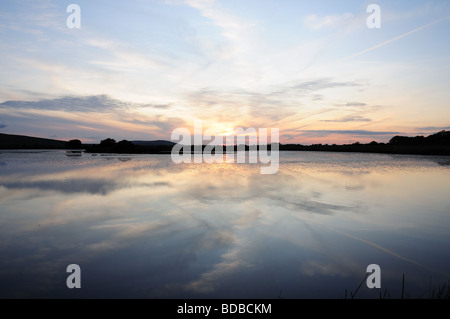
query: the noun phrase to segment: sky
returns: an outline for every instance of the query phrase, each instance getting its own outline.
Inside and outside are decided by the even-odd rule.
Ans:
[[[194,120],[203,120],[203,127],[216,135],[232,135],[236,128],[279,128],[280,143],[333,144],[376,141],[386,142],[395,135],[428,135],[450,128],[450,2],[446,0],[423,1],[415,0],[375,1],[337,0],[131,0],[127,1],[95,0],[15,0],[0,1],[0,133],[27,135],[66,140],[78,138],[84,142],[97,142],[109,137],[119,140],[170,140],[171,133],[179,127],[193,131]],[[371,3],[380,7],[380,28],[369,28],[367,22],[373,12],[366,12]],[[66,12],[71,3],[80,7],[79,20],[72,20],[73,11]],[[80,22],[79,28],[68,28],[67,19]]]

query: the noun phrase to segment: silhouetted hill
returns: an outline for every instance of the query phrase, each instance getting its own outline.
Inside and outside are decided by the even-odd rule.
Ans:
[[[66,142],[64,141],[35,137],[8,134],[0,133],[0,149],[22,149],[26,148],[30,149],[35,148],[40,148],[59,149],[66,148]]]

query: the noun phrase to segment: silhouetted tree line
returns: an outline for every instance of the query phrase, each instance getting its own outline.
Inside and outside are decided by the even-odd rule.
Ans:
[[[91,153],[112,153],[127,154],[125,153],[134,154],[157,154],[170,153],[173,146],[165,145],[137,145],[127,140],[122,140],[117,143],[115,139],[109,138],[101,141],[100,144],[90,145],[86,146],[86,152]]]
[[[224,154],[228,152],[237,152],[243,149],[246,151],[254,150],[259,151],[262,147],[267,150],[269,151],[273,148],[271,144],[263,145],[247,145],[241,144],[239,145],[229,146],[223,145],[222,148],[222,153]],[[185,151],[189,153],[193,153],[198,152],[200,148],[203,152],[208,145],[192,145],[190,146],[184,146],[179,152],[181,155]],[[213,150],[208,150],[209,153],[215,154],[216,150],[216,148],[211,149]]]
[[[91,153],[116,153],[149,154],[163,154],[172,152],[173,145],[137,145],[131,142],[126,140],[122,140],[117,143],[115,139],[109,138],[101,141],[100,144],[92,145],[86,145],[86,152]],[[201,147],[202,153],[207,145],[199,145],[197,146],[193,145],[191,146],[185,147],[180,150],[180,154],[186,151],[192,153],[196,152]],[[247,151],[253,149],[259,150],[261,146],[257,145],[248,146],[250,145],[242,145],[238,146],[236,145],[232,147],[235,152],[243,148]],[[271,150],[271,145],[267,145],[265,149]],[[224,145],[223,150],[224,154],[227,149]],[[215,153],[215,148],[214,150],[210,153]]]
[[[387,143],[380,143],[375,141],[365,144],[358,142],[351,144],[338,145],[318,144],[309,145],[293,144],[278,144],[279,151],[313,151],[346,152],[380,153],[395,154],[410,154],[433,155],[450,155],[450,131],[442,131],[427,137],[419,136],[415,137],[395,136]],[[122,140],[118,142],[111,138],[108,138],[95,145],[85,145],[86,152],[95,153],[109,153],[152,154],[168,154],[172,152],[173,145],[138,145],[126,140]],[[235,152],[241,150],[243,146],[246,151],[255,149],[258,150],[262,147],[258,145],[235,145],[232,147]],[[180,154],[185,151],[192,153],[198,151],[200,147],[203,152],[207,145],[194,146],[185,147],[180,150]],[[264,145],[267,150],[271,150],[272,144]],[[223,150],[224,153],[231,150],[224,145]],[[79,142],[72,142],[73,146]]]
[[[67,142],[66,142],[65,146],[68,148],[75,149],[79,149],[83,148],[83,145],[81,141],[77,139],[74,139]]]
[[[450,131],[442,131],[427,137],[419,136],[415,137],[395,136],[387,143],[380,143],[373,141],[367,144],[356,142],[352,144],[339,145],[317,144],[310,145],[290,144],[280,145],[280,150],[289,151],[318,151],[341,152],[351,152],[374,153],[397,154],[437,155],[450,155]]]
[[[389,142],[389,144],[396,145],[450,145],[450,131],[442,131],[427,137],[421,136],[412,137],[400,136],[396,136],[392,138]]]

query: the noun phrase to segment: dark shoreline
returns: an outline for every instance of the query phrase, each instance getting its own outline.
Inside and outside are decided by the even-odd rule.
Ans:
[[[107,139],[98,144],[83,144],[78,140],[73,140],[66,142],[62,141],[14,135],[0,134],[0,150],[49,149],[71,150],[76,149],[83,150],[87,153],[143,154],[166,154],[171,153],[175,145],[180,153],[186,152],[191,153],[200,149],[204,150],[207,145],[187,146],[182,147],[174,142],[166,141],[138,141],[132,142],[125,140],[117,142],[113,139]],[[450,156],[450,131],[443,131],[426,137],[421,136],[411,137],[398,136],[394,137],[387,143],[379,143],[374,141],[367,144],[357,143],[340,145],[318,144],[309,145],[293,144],[272,144],[278,146],[279,151],[300,151],[360,153],[394,154],[417,155],[435,155]],[[247,150],[254,149],[259,150],[260,146],[271,150],[272,145],[245,145],[234,146],[235,153],[243,147]],[[224,154],[227,148],[223,146]]]
[[[318,152],[353,153],[393,154],[404,155],[422,155],[445,156],[450,156],[450,145],[430,145],[426,146],[420,145],[400,145],[380,144],[374,145],[364,144],[354,145],[305,145],[290,144],[286,145],[279,145],[279,151]],[[111,154],[171,154],[173,146],[136,146],[124,148],[117,147],[105,148],[94,145],[84,145],[81,149],[84,153]],[[35,145],[31,146],[0,146],[0,150],[72,150],[75,148],[65,147],[50,147],[46,145]],[[185,152],[194,153],[194,146],[189,150],[184,150]],[[253,148],[246,146],[245,150],[255,149],[259,151],[259,147]],[[223,153],[226,153],[226,147],[223,147]],[[235,145],[234,152],[239,151]],[[270,144],[266,149],[271,150]],[[179,152],[182,154],[183,150]]]
[[[280,146],[280,151],[305,151],[328,152],[355,153],[366,153],[410,155],[433,155],[450,156],[450,145],[429,145],[425,146],[417,145],[401,145],[379,144],[375,145],[365,144],[353,145],[323,145],[301,146],[296,146],[286,145]]]
[[[431,155],[450,156],[450,145],[402,145],[382,144],[379,143],[375,144],[362,144],[340,145],[314,145],[282,144],[278,145],[279,151],[300,151],[356,153],[400,154],[411,155]],[[86,147],[86,153],[107,153],[130,154],[167,154],[172,152],[173,146],[150,146],[130,145],[123,147],[116,145],[108,147],[102,147],[99,145],[91,145]],[[180,155],[184,152],[193,153],[200,149],[204,150],[206,145],[198,146],[184,147],[179,151]],[[245,145],[245,151],[261,149],[258,145],[252,146]],[[271,145],[264,146],[264,149],[272,150]],[[234,152],[237,152],[241,147],[234,146]],[[224,145],[222,153],[226,153],[226,148]],[[214,151],[210,153],[214,154]]]

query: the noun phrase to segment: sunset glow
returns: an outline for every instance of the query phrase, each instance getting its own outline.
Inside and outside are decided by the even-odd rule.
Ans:
[[[80,28],[67,28],[67,4],[52,0],[35,2],[9,1],[0,3],[0,65],[0,129],[2,133],[19,134],[59,139],[75,138],[97,142],[105,138],[144,140],[169,139],[172,131],[180,126],[192,129],[194,119],[202,119],[216,134],[228,136],[238,127],[279,127],[281,143],[346,143],[378,141],[384,142],[396,135],[426,135],[450,128],[449,54],[450,4],[446,1],[378,1],[381,10],[381,28],[371,28],[367,25],[369,1],[275,1],[163,0],[126,2],[118,1],[76,1],[81,9]]]

